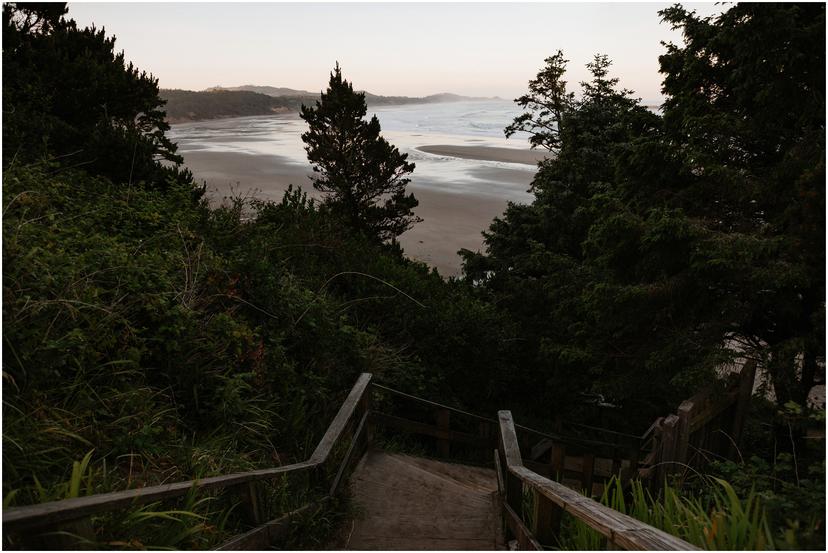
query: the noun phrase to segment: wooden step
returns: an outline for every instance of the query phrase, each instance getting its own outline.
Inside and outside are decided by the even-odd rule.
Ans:
[[[443,462],[374,450],[370,450],[359,463],[350,480],[354,512],[353,519],[346,528],[345,548],[355,550],[490,550],[503,548],[497,499],[496,477],[493,470]]]

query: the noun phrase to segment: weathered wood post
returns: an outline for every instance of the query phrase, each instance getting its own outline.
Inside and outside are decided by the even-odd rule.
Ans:
[[[374,388],[373,383],[371,383],[362,398],[358,412],[360,415],[368,414],[365,423],[365,443],[366,447],[369,447],[373,440],[374,432],[374,424],[371,418],[370,413],[372,408]]]
[[[536,491],[534,492],[533,515],[533,526],[532,531],[536,539],[542,544],[551,545],[557,543],[557,537],[559,533],[561,521],[564,510],[544,495]]]
[[[509,470],[511,466],[522,466],[522,458],[510,411],[498,411],[501,438],[499,446],[501,451],[501,456],[505,465],[505,473],[506,503],[519,519],[523,519],[523,482]],[[526,538],[518,535],[519,541]]]
[[[241,506],[244,517],[250,525],[257,526],[263,524],[266,519],[263,490],[260,483],[252,481],[239,486],[241,498],[242,498]]]
[[[621,454],[619,451],[618,447],[613,447],[612,458],[611,476],[614,476],[621,480],[621,467],[622,465]]]
[[[439,409],[437,412],[437,425],[443,435],[438,440],[438,453],[440,457],[447,458],[450,456],[450,442],[449,438],[450,426],[450,411],[447,409]]]
[[[628,479],[632,479],[639,478],[639,462],[641,458],[641,444],[639,443],[631,448],[629,452],[629,471]],[[619,471],[619,477],[621,477],[621,471]]]
[[[732,459],[737,459],[739,454],[738,449],[741,445],[744,426],[750,406],[758,363],[754,360],[748,360],[742,368],[740,375],[735,410],[731,432],[731,437],[733,441],[729,449],[729,457]]]
[[[564,444],[555,442],[552,446],[550,450],[551,478],[554,480],[559,482],[563,480],[565,466],[566,448]]]
[[[584,453],[582,456],[582,479],[581,481],[582,487],[585,491],[588,497],[592,498],[593,494],[594,466],[594,454],[590,453]]]
[[[689,464],[690,460],[689,455],[689,445],[692,419],[697,405],[691,400],[685,400],[680,405],[677,411],[678,421],[675,430],[675,452],[673,458],[674,461],[684,464]],[[675,464],[675,472],[685,471]]]
[[[657,490],[663,486],[668,475],[676,471],[675,458],[676,430],[679,420],[678,416],[672,414],[664,419],[661,429],[661,454],[658,460],[657,483],[656,481]]]
[[[486,421],[481,421],[478,425],[478,435],[485,440],[490,447],[496,447],[496,443],[492,438],[492,427],[490,422]],[[488,449],[484,449],[483,452],[488,451]]]

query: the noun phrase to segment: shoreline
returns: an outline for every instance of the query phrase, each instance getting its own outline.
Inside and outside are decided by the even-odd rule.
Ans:
[[[440,184],[421,176],[406,187],[420,202],[413,212],[424,220],[397,238],[407,256],[436,268],[445,277],[461,275],[461,260],[457,253],[461,248],[481,252],[484,248],[482,232],[488,229],[494,218],[502,215],[508,204],[508,199],[486,195],[483,182],[480,193],[459,193],[440,190]],[[284,156],[198,150],[182,151],[185,166],[192,171],[197,181],[207,181],[207,196],[211,203],[220,204],[228,197],[239,196],[277,202],[281,200],[288,185],[298,186],[312,198],[320,198],[321,194],[315,190],[309,177],[313,173],[310,164],[298,164]],[[526,177],[527,185],[534,174],[529,171],[482,166],[474,172],[479,179],[502,177],[504,172],[513,179]],[[500,156],[511,155],[510,149],[485,147],[475,154],[489,153],[493,150],[508,150]]]
[[[550,157],[549,153],[541,151],[528,149],[520,149],[486,146],[462,145],[428,145],[415,148],[416,150],[433,155],[475,160],[512,163],[535,166],[542,161]]]

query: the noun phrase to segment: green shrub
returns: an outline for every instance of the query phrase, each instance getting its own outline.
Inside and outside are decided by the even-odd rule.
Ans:
[[[640,481],[633,481],[627,494],[619,479],[614,477],[606,486],[601,499],[601,503],[684,540],[703,549],[714,550],[754,550],[775,549],[775,544],[761,499],[756,493],[751,492],[743,499],[738,496],[731,485],[722,479],[714,478],[708,480],[709,492],[703,497],[685,493],[666,484],[661,497],[653,497]],[[603,537],[583,523],[568,517],[566,526],[561,533],[561,548],[578,550],[603,549]]]

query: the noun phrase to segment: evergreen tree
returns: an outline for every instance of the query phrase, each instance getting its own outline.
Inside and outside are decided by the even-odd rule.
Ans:
[[[79,28],[74,20],[65,17],[66,3],[5,3],[2,10],[3,28],[3,150],[5,167],[13,161],[24,162],[46,157],[57,160],[65,166],[82,167],[90,173],[106,176],[118,184],[143,184],[148,187],[167,188],[171,178],[192,185],[192,174],[178,168],[183,159],[176,154],[176,147],[165,134],[169,129],[163,109],[164,101],[160,99],[157,79],[127,62],[123,52],[115,52],[115,38],[96,28]]]
[[[733,325],[731,334],[747,351],[765,361],[779,404],[792,400],[804,405],[825,352],[825,3],[760,4],[740,3],[715,18],[701,18],[677,5],[660,12],[662,19],[683,33],[683,45],[667,44],[667,52],[660,59],[667,99],[664,106],[665,128],[683,177],[670,182],[674,203],[702,222],[705,228],[716,234],[720,245],[731,244],[718,270],[709,272],[710,285],[722,291],[723,314]]]
[[[407,162],[407,156],[380,136],[380,123],[375,115],[368,121],[364,120],[367,110],[364,93],[355,92],[351,83],[343,79],[338,62],[330,77],[329,87],[313,107],[301,106],[301,117],[308,123],[309,129],[302,136],[308,156],[316,174],[313,179],[314,187],[327,194],[325,203],[356,230],[383,240],[393,240],[421,219],[415,216],[412,211],[418,204],[413,194],[406,194],[405,188],[410,179],[406,177],[414,170],[415,164]]]
[[[574,94],[566,92],[566,82],[563,78],[568,60],[564,59],[563,51],[559,50],[554,55],[545,59],[545,66],[529,84],[529,93],[518,98],[514,102],[527,111],[517,117],[505,130],[506,137],[510,137],[517,132],[527,132],[530,136],[529,140],[531,148],[542,147],[557,154],[561,145],[561,121],[564,113],[570,109],[574,102]]]
[[[529,345],[520,359],[527,387],[546,381],[548,401],[559,406],[581,388],[603,393],[633,416],[662,414],[677,400],[713,377],[721,363],[738,355],[733,346],[738,343],[743,354],[759,359],[770,375],[778,403],[805,402],[825,353],[825,4],[738,4],[716,18],[699,18],[677,5],[661,12],[663,19],[684,33],[683,45],[669,44],[660,60],[666,98],[662,118],[649,112],[607,76],[607,60],[598,55],[590,66],[592,82],[582,83],[583,95],[555,115],[557,156],[543,163],[531,186],[536,197],[532,205],[511,205],[486,234],[487,255],[464,252],[464,270],[482,294],[508,310],[519,323]],[[529,86],[536,106],[553,106],[561,94],[563,73],[550,72],[547,66]],[[538,120],[533,111],[516,123]]]

